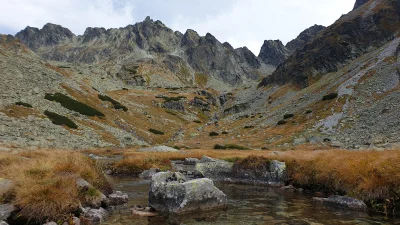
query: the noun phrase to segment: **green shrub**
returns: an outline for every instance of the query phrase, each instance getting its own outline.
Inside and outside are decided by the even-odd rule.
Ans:
[[[284,117],[284,119],[288,119],[294,117],[294,114],[285,114]]]
[[[210,132],[209,135],[209,136],[213,136],[211,137],[215,136],[219,136],[219,133],[212,131],[214,132]]]
[[[150,128],[152,129],[149,129],[150,132],[154,134],[160,135],[164,135],[165,133],[161,131],[154,129]]]
[[[226,131],[223,131],[222,134],[227,135],[225,134],[230,134]]]
[[[281,121],[278,121],[277,125],[283,125],[287,123],[287,121],[283,120],[279,120]]]
[[[252,125],[248,126],[243,127],[246,129],[251,129],[255,127]]]
[[[28,104],[29,103],[20,102],[16,102],[15,105],[20,106],[21,106],[29,108],[33,108],[32,105]]]
[[[201,121],[199,120],[195,120],[192,122],[196,123],[201,124]]]
[[[219,145],[221,144],[215,144],[214,147],[214,149],[219,150],[248,150],[250,149],[239,145],[233,144]]]
[[[74,122],[67,117],[57,114],[53,112],[47,111],[47,109],[44,113],[51,121],[53,124],[60,125],[65,125],[73,129],[77,129],[78,127]]]
[[[85,104],[75,100],[63,94],[59,93],[54,93],[56,94],[46,94],[44,98],[50,101],[54,101],[59,103],[64,107],[71,110],[79,113],[83,115],[104,117],[104,114],[97,110]]]
[[[324,98],[322,99],[323,101],[330,100],[334,99],[338,97],[338,93],[331,93],[322,97]]]
[[[116,110],[122,109],[124,111],[128,111],[128,108],[123,105],[119,102],[106,95],[98,95],[99,99],[103,101],[107,101],[113,104],[114,109],[118,109]]]
[[[306,114],[310,114],[314,111],[311,110],[306,110]]]

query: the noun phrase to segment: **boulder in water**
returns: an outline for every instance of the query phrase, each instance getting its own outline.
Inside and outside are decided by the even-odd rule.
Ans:
[[[154,175],[152,178],[151,186],[149,194],[149,205],[158,212],[166,214],[180,214],[199,211],[208,210],[219,208],[225,208],[227,205],[227,197],[224,193],[214,186],[213,181],[206,178],[187,181],[185,177],[180,173],[168,172],[162,172]]]

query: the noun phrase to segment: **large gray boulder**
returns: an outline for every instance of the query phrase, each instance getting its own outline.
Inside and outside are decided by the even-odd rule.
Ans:
[[[252,163],[250,158],[246,158],[247,162],[236,163],[233,168],[232,173],[233,177],[243,181],[258,182],[262,182],[271,185],[276,185],[280,186],[284,184],[287,178],[286,165],[284,162],[280,162],[275,160],[269,161],[266,160],[265,163],[257,163],[256,166],[248,166]]]
[[[195,171],[200,174],[204,177],[209,178],[214,180],[223,179],[231,176],[232,169],[234,164],[223,160],[214,159],[206,156],[202,156],[204,157],[200,160],[201,161],[196,163],[195,167]]]
[[[208,210],[219,208],[225,208],[227,205],[227,197],[224,193],[214,186],[213,181],[206,178],[187,181],[185,177],[180,173],[168,172],[163,172],[153,175],[149,195],[149,205],[157,211],[157,212],[167,214],[180,214],[199,211]]]
[[[1,221],[0,219],[0,225],[8,225],[5,221]]]

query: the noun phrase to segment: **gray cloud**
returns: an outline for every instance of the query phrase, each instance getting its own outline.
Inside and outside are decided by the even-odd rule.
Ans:
[[[2,12],[0,16],[0,33],[15,33],[27,26],[41,27],[48,22],[59,24],[68,28],[77,34],[82,34],[86,27],[122,27],[142,20],[148,15],[155,19],[159,19],[172,29],[184,32],[189,28],[197,31],[204,36],[207,32],[211,33],[223,42],[228,41],[235,47],[246,46],[257,55],[264,39],[279,39],[286,43],[294,38],[303,30],[314,24],[330,25],[343,14],[351,10],[354,2],[347,0],[326,1],[314,0],[287,0],[283,1],[271,0],[204,0],[200,1],[174,0],[71,0],[60,1],[52,0],[14,0],[2,2]]]

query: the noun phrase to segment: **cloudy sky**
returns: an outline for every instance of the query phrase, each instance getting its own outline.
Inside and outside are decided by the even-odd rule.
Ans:
[[[205,0],[198,1],[192,0],[83,0],[0,0],[2,11],[0,15],[0,34],[14,34],[27,26],[40,28],[48,22],[59,24],[68,28],[77,35],[82,34],[87,27],[99,27],[112,28],[121,27],[141,21],[148,15],[155,20],[160,20],[173,30],[178,30],[184,33],[188,28],[196,30],[201,36],[209,32],[222,42],[228,41],[235,47],[246,46],[258,55],[261,45],[265,39],[280,39],[285,43],[296,37],[303,30],[315,24],[327,26],[331,24],[343,14],[348,13],[354,5],[355,0],[337,0],[333,1],[323,0]]]

